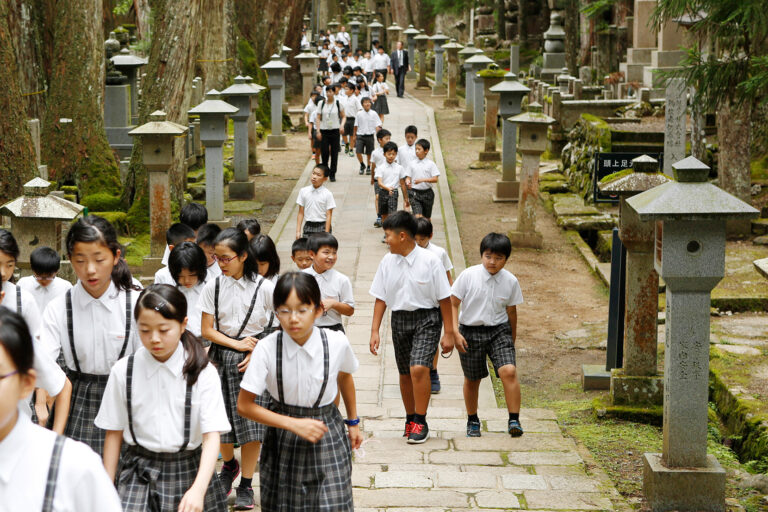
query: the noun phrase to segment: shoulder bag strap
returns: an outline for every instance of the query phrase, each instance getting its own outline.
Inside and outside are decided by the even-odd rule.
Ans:
[[[187,449],[190,439],[191,413],[192,391],[192,385],[188,380],[186,388],[185,405],[184,430],[184,434],[182,445],[178,452],[182,452]]]
[[[17,284],[16,289],[16,305],[17,311],[16,311],[19,315],[23,315],[22,306],[22,296],[21,289]]]
[[[214,313],[215,329],[219,331],[219,303],[220,281],[220,276],[215,277],[214,307]]]
[[[283,375],[283,364],[282,366],[283,358],[282,350],[283,344],[283,332],[279,331],[277,336],[276,349],[276,376],[278,391],[278,399],[280,403],[284,403],[283,382],[282,373]]]

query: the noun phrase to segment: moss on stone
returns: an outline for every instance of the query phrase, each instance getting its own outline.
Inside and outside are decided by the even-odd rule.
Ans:
[[[115,228],[119,234],[127,234],[128,230],[126,221],[127,217],[126,212],[116,211],[99,211],[97,212],[91,212],[91,214],[101,217],[109,221]]]
[[[82,197],[80,204],[87,207],[91,212],[114,211],[119,211],[123,210],[120,197],[103,192],[92,194]]]
[[[642,406],[612,405],[606,397],[598,397],[593,400],[592,404],[595,415],[599,418],[606,417],[647,424],[661,426],[663,422],[663,406]]]
[[[629,175],[633,173],[633,169],[629,168],[631,169],[626,169],[612,173],[602,178],[599,183],[602,184],[608,183],[625,176]]]
[[[489,65],[487,68],[478,72],[478,76],[485,78],[502,78],[506,75],[506,70],[502,69],[494,63]]]

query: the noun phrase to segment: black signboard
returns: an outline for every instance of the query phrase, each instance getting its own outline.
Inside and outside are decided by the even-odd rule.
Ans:
[[[595,169],[593,183],[593,195],[595,203],[615,203],[619,201],[619,197],[616,195],[605,194],[600,191],[598,186],[601,180],[606,176],[632,167],[632,160],[643,155],[647,155],[659,161],[659,170],[663,169],[662,153],[635,153],[623,152],[621,153],[597,153],[595,163]]]

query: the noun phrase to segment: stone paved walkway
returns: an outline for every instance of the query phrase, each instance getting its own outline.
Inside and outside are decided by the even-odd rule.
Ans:
[[[381,356],[372,356],[368,349],[373,303],[368,291],[379,262],[388,249],[382,242],[383,231],[374,227],[373,191],[367,176],[358,176],[357,161],[341,153],[336,183],[327,183],[337,202],[332,229],[340,244],[337,269],[351,277],[357,309],[346,325],[349,338],[360,361],[360,369],[355,375],[359,413],[367,440],[354,457],[353,481],[356,511],[457,511],[487,509],[565,510],[613,510],[623,507],[617,493],[600,471],[594,472],[594,464],[586,464],[573,440],[562,435],[553,411],[542,409],[523,409],[520,419],[527,433],[522,438],[512,439],[506,433],[507,410],[497,408],[490,380],[486,379],[481,387],[479,416],[483,422],[483,436],[478,439],[465,438],[466,417],[462,395],[463,378],[457,354],[438,363],[443,392],[432,396],[428,417],[432,437],[423,445],[407,445],[402,436],[404,418],[387,315],[383,326]],[[447,248],[458,274],[465,266],[432,110],[416,100],[389,98],[391,114],[385,118],[384,126],[394,134],[393,140],[401,145],[405,126],[415,123],[420,136],[431,140],[433,149],[431,155],[443,172],[433,221],[435,229],[434,243]],[[309,164],[269,234],[276,241],[284,272],[291,269],[290,248],[294,237],[297,208],[295,202],[299,187],[308,184]]]

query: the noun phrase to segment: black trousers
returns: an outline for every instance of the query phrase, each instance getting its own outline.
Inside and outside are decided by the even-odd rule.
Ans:
[[[341,147],[340,146],[340,129],[334,129],[332,130],[321,130],[322,137],[321,144],[321,158],[322,164],[329,166],[330,172],[329,177],[336,179],[335,178],[337,169],[338,157]],[[329,162],[329,155],[330,157],[330,165]]]
[[[404,84],[407,68],[403,66],[393,70],[394,72],[395,81],[397,94],[398,97],[402,97],[404,94]]]

